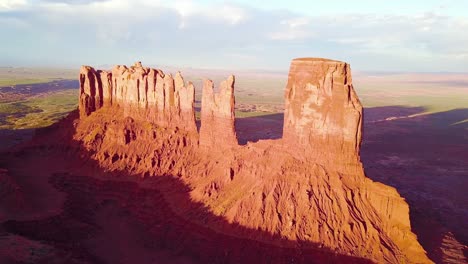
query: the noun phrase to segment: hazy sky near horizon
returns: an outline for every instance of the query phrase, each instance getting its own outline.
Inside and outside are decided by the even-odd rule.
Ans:
[[[356,70],[431,72],[468,72],[468,1],[462,0],[373,0],[285,1],[277,0],[263,1],[241,0],[225,1],[203,0],[176,0],[172,1],[144,0],[0,0],[0,66],[50,66],[75,67],[82,64],[95,65],[130,64],[140,59],[144,64],[202,68],[287,70],[291,59],[297,57],[324,57],[346,61]]]

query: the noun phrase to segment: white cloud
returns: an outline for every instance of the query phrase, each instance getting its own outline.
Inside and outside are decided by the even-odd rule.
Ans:
[[[284,30],[286,31],[281,31],[270,33],[269,36],[271,40],[282,40],[286,41],[287,40],[297,40],[304,39],[310,36],[312,34],[308,32],[300,30]]]
[[[76,1],[66,0],[44,0],[37,5],[46,12],[71,15],[73,16],[80,15],[93,19],[93,16],[103,17],[107,14],[111,14],[115,15],[114,20],[119,20],[128,19],[129,22],[147,19],[157,15],[164,11],[169,11],[176,12],[180,16],[179,28],[186,28],[192,20],[205,19],[211,20],[216,23],[224,23],[230,25],[236,25],[244,21],[248,18],[247,11],[240,7],[228,4],[202,4],[189,0],[185,0],[173,1],[169,3],[156,0],[83,0]],[[105,23],[108,21],[100,21]]]
[[[310,18],[306,17],[292,17],[294,18],[284,19],[279,22],[280,26],[281,24],[281,29],[277,31],[270,33],[269,36],[272,40],[299,40],[308,38],[313,35],[312,30],[309,26]]]
[[[412,50],[415,52],[440,53],[445,53],[451,50],[455,50],[459,51],[468,50],[468,46],[464,45],[468,39],[468,35],[462,33],[468,31],[468,25],[464,25],[454,18],[443,16],[423,14],[419,16],[385,16],[365,17],[351,24],[346,27],[346,23],[338,22],[333,22],[332,18],[318,23],[328,25],[320,34],[334,42],[341,44],[347,44],[359,46],[362,52],[384,52],[401,51],[401,49]],[[340,34],[333,37],[330,35],[338,33]],[[341,26],[344,30],[338,30]]]
[[[3,11],[10,11],[18,9],[25,7],[28,3],[26,0],[0,0],[0,12]]]
[[[186,65],[191,62],[218,65],[235,62],[252,64],[261,63],[268,66],[287,65],[290,59],[297,56],[326,56],[338,59],[357,61],[360,67],[372,68],[377,60],[379,68],[385,69],[396,68],[398,62],[404,67],[409,59],[415,62],[413,68],[426,67],[430,60],[433,69],[440,67],[468,69],[468,33],[468,18],[443,16],[436,13],[424,13],[417,15],[344,14],[337,16],[306,16],[285,11],[265,11],[223,2],[202,3],[193,1],[109,0],[37,0],[28,2],[24,0],[0,0],[0,18],[0,34],[13,41],[4,44],[3,53],[11,56],[23,56],[24,51],[15,43],[32,43],[30,49],[32,54],[46,54],[51,57],[55,56],[54,49],[68,47],[74,50],[73,54],[65,53],[61,55],[77,56],[79,61],[89,58],[107,63],[115,57],[111,54],[127,54],[155,59],[154,64],[163,59],[169,62],[178,58]],[[380,58],[389,58],[396,63],[391,65]]]
[[[188,24],[190,19],[195,19],[200,16],[212,20],[216,22],[224,22],[230,25],[235,25],[240,23],[246,20],[248,16],[246,10],[237,6],[231,5],[225,3],[223,4],[203,5],[190,0],[183,0],[181,1],[174,1],[173,4],[166,6],[172,8],[173,8],[180,14],[181,18],[179,28],[185,28]]]
[[[222,6],[221,6],[219,10],[213,10],[215,17],[224,19],[233,25],[240,23],[245,20],[247,19],[247,15],[245,11],[241,8],[234,6],[226,5],[226,4]]]
[[[283,20],[279,23],[283,25],[287,25],[292,29],[297,28],[303,26],[305,26],[309,24],[310,18],[304,17],[299,17],[290,19]]]

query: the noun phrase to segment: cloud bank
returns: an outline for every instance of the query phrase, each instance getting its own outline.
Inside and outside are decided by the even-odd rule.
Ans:
[[[0,65],[48,65],[75,66],[83,64],[128,64],[140,59],[146,64],[220,68],[253,68],[287,70],[290,60],[295,57],[328,57],[350,62],[354,69],[388,71],[468,71],[468,18],[443,15],[433,12],[410,15],[392,15],[357,13],[313,16],[284,10],[262,10],[254,7],[232,3],[217,3],[186,1],[111,0],[44,0],[40,1],[12,0],[0,0],[0,33],[2,37],[2,45],[0,51]]]

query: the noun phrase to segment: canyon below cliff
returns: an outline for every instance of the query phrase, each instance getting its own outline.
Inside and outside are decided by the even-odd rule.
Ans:
[[[432,148],[423,149],[425,137],[419,142],[401,140],[401,135],[423,133],[424,129],[415,129],[405,122],[421,109],[364,109],[354,89],[350,65],[344,62],[315,58],[300,58],[292,61],[284,93],[284,111],[251,118],[236,119],[236,90],[237,78],[233,75],[214,81],[208,79],[196,84],[185,80],[181,72],[168,73],[136,63],[130,67],[119,65],[107,71],[85,66],[80,68],[78,108],[53,125],[36,131],[33,137],[6,151],[0,162],[0,262],[11,263],[433,263],[464,263],[466,214],[461,210],[449,216],[434,215],[433,219],[424,219],[427,200],[409,187],[420,184],[433,189],[431,180],[406,186],[403,178],[399,179],[399,168],[413,169],[422,165],[409,156],[405,159],[391,154],[397,149],[416,145],[431,156]],[[452,144],[452,154],[467,158],[462,145]],[[453,195],[452,201],[463,204],[467,197]],[[380,127],[392,132],[384,136],[372,127]],[[442,229],[435,218],[441,218],[448,224]],[[449,230],[458,225],[460,231],[455,235]],[[435,118],[441,122],[449,122],[442,116]],[[434,117],[414,116],[422,120]],[[450,191],[438,186],[440,192]],[[467,137],[462,132],[455,137]]]

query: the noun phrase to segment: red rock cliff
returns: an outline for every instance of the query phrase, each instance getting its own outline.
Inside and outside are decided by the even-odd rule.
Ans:
[[[318,58],[302,58],[292,60],[285,95],[285,109],[283,133],[284,142],[299,147],[313,154],[328,158],[337,159],[339,154],[339,159],[356,159],[358,154],[361,141],[362,113],[362,107],[352,85],[351,71],[348,63]]]
[[[115,66],[111,72],[101,71],[96,71],[93,67],[85,66],[81,67],[80,74],[80,97],[79,108],[81,117],[89,116],[93,112],[102,107],[111,107],[122,110],[124,115],[149,120],[159,125],[166,126],[176,126],[191,131],[196,131],[194,104],[195,89],[191,83],[185,83],[181,74],[177,73],[174,79],[171,74],[165,74],[160,70],[152,69],[143,67],[138,61],[134,66],[128,67],[120,65]]]
[[[350,67],[346,63],[322,59],[297,59],[292,62],[286,92],[286,107],[283,139],[261,141],[241,146],[237,144],[234,124],[234,77],[230,77],[222,83],[219,92],[215,94],[212,81],[205,81],[202,94],[201,127],[199,134],[194,124],[194,86],[185,83],[179,73],[173,77],[159,70],[144,68],[138,63],[133,67],[117,66],[110,73],[95,70],[90,67],[82,67],[80,75],[80,117],[74,137],[104,169],[138,175],[156,176],[172,175],[189,187],[191,200],[204,205],[215,216],[234,226],[240,226],[253,232],[234,233],[223,221],[210,220],[202,215],[196,215],[191,205],[173,199],[167,200],[174,212],[191,223],[204,226],[221,234],[262,242],[277,248],[302,251],[306,247],[332,254],[351,255],[367,259],[377,263],[431,263],[411,230],[408,205],[395,189],[372,181],[366,177],[359,159],[359,148],[361,137],[362,108],[352,86]],[[155,186],[172,195],[178,191],[167,186]]]
[[[230,76],[227,80],[221,82],[220,88],[218,93],[215,93],[213,83],[210,79],[204,82],[202,98],[201,118],[200,141],[200,145],[213,146],[233,146],[238,144],[235,131],[235,120],[234,107],[235,103],[234,94],[234,76]]]

